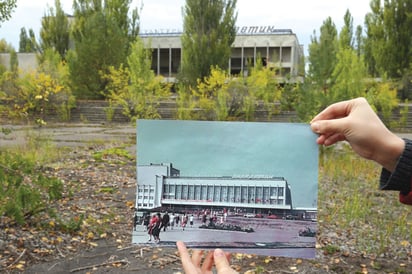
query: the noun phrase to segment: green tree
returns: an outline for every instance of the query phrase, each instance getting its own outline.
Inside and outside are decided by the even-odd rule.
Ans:
[[[409,0],[385,0],[382,5],[380,0],[372,0],[370,4],[371,8],[371,12],[366,15],[365,22],[367,37],[365,43],[365,56],[369,71],[372,75],[382,77],[386,76],[390,78],[401,78],[403,74],[411,70],[412,58],[412,15],[412,2]]]
[[[358,57],[359,57],[364,54],[364,38],[362,35],[363,30],[361,26],[359,24],[356,29],[355,36],[355,48],[357,52]]]
[[[341,31],[339,34],[339,44],[340,48],[353,48],[353,18],[350,13],[348,9],[344,16],[344,26],[343,26]]]
[[[17,0],[6,0],[0,2],[0,23],[4,22],[10,19],[11,18],[11,14],[13,11],[17,6]]]
[[[3,53],[8,53],[12,51],[14,51],[14,50],[13,46],[4,39],[0,39],[0,52]]]
[[[55,0],[55,8],[50,7],[47,13],[43,17],[41,22],[42,26],[40,32],[41,41],[40,43],[40,47],[43,52],[47,49],[51,48],[58,52],[63,59],[64,59],[69,48],[69,42],[70,30],[69,21],[67,16],[63,10],[61,4],[60,0]]]
[[[278,83],[275,78],[275,72],[268,67],[263,67],[260,57],[254,67],[250,68],[250,76],[246,80],[248,88],[248,99],[255,102],[255,104],[260,103],[267,112],[269,120],[272,115],[279,112],[279,108],[274,104],[280,99],[281,95],[281,90]]]
[[[327,104],[334,102],[355,98],[361,96],[365,96],[366,87],[365,84],[365,80],[367,75],[365,66],[362,58],[359,58],[355,50],[351,48],[344,47],[339,49],[337,56],[337,63],[334,69],[332,76],[334,80],[334,84],[331,88],[331,92],[327,96]]]
[[[28,36],[27,31],[25,28],[21,28],[20,36],[19,41],[19,52],[34,52],[36,51],[35,40],[35,35],[32,29],[29,30],[29,34]]]
[[[117,69],[113,66],[109,68],[109,72],[101,77],[108,83],[106,87],[108,96],[107,97],[112,105],[118,105],[122,107],[122,113],[126,116],[130,118],[133,122],[140,118],[160,118],[157,107],[161,99],[169,96],[170,86],[162,82],[163,78],[155,75],[151,68],[151,51],[145,48],[142,40],[138,36],[132,46],[131,53],[128,57],[127,67],[121,66]]]
[[[337,61],[336,54],[338,50],[338,40],[336,27],[331,18],[329,16],[323,23],[320,29],[320,33],[319,40],[316,36],[316,32],[311,38],[311,43],[309,46],[309,61],[308,78],[313,82],[325,93],[327,93],[333,80],[332,78],[332,74]]]
[[[210,68],[216,66],[223,69],[227,69],[231,51],[231,46],[234,41],[236,33],[236,27],[237,13],[235,10],[237,0],[221,0],[209,1],[187,0],[183,12],[184,23],[182,39],[182,50],[181,81],[193,86],[196,85],[197,79],[204,79],[210,75]]]
[[[75,50],[69,55],[68,59],[73,90],[74,94],[79,98],[104,98],[106,89],[107,81],[100,77],[108,72],[110,67],[119,68],[121,64],[126,64],[126,60],[130,50],[130,41],[138,34],[138,14],[136,8],[132,13],[132,18],[129,18],[129,10],[130,0],[75,0],[74,5],[74,10],[75,22],[73,28],[73,35]]]

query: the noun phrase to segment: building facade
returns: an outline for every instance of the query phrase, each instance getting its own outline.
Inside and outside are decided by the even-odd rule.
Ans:
[[[237,34],[234,42],[232,46],[232,53],[228,64],[229,70],[232,75],[248,75],[248,71],[249,67],[254,66],[259,58],[264,66],[268,66],[273,69],[280,80],[284,80],[288,78],[292,81],[302,81],[304,73],[304,55],[303,46],[299,44],[297,36],[289,29],[276,29],[270,26],[262,27],[253,26],[238,28]],[[181,37],[182,33],[174,30],[163,30],[159,31],[151,31],[140,34],[147,48],[152,48],[152,69],[157,75],[161,75],[165,77],[167,81],[174,82],[179,71],[182,55]]]
[[[149,210],[174,207],[221,208],[253,209],[270,210],[292,210],[291,192],[287,182],[283,177],[261,176],[244,176],[198,177],[182,177],[178,169],[173,168],[172,164],[137,165],[137,189],[136,208],[139,210]]]

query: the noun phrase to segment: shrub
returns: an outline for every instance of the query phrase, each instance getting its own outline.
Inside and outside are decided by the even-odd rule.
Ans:
[[[62,198],[63,185],[61,181],[55,178],[49,178],[42,175],[35,168],[35,161],[25,158],[21,155],[6,151],[0,151],[0,216],[7,217],[7,219],[20,225],[25,224],[30,218],[47,209],[46,202]]]

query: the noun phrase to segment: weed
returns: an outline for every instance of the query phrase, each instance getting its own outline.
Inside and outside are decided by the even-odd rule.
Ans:
[[[121,158],[132,159],[134,158],[127,150],[122,147],[114,147],[112,148],[106,149],[102,151],[96,152],[93,154],[93,158],[97,161],[101,162],[111,156],[117,156]]]
[[[334,254],[340,251],[340,248],[338,246],[332,245],[327,245],[323,247],[323,250],[325,254],[330,255]]]
[[[373,255],[385,254],[395,245],[401,245],[402,241],[411,242],[412,235],[408,221],[411,219],[412,213],[404,210],[404,206],[400,205],[396,197],[398,193],[381,191],[378,188],[380,168],[376,163],[358,157],[345,143],[333,148],[323,149],[321,155],[319,194],[319,201],[318,216],[322,223],[328,225],[335,224],[335,233],[349,233],[357,236],[351,244],[357,251]],[[347,245],[335,238],[334,246]]]
[[[96,192],[101,193],[108,193],[112,194],[116,192],[116,188],[110,187],[103,187],[101,188]]]

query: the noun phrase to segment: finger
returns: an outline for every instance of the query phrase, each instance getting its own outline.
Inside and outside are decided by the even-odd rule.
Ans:
[[[341,119],[327,120],[322,120],[316,121],[311,124],[311,127],[312,131],[318,134],[322,134],[332,135],[338,133],[343,133],[343,131],[347,128],[348,122],[348,118],[339,118]]]
[[[335,103],[329,106],[322,111],[312,119],[311,123],[321,120],[326,120],[340,118],[347,116],[350,112],[352,105],[349,101],[343,101],[341,102]]]
[[[191,259],[194,265],[196,266],[200,266],[203,254],[203,250],[194,250],[192,255],[192,259]]]
[[[214,260],[216,267],[217,271],[219,274],[228,273],[236,273],[230,266],[229,261],[226,254],[220,249],[216,249],[214,252]]]
[[[230,265],[231,255],[231,253],[227,252],[226,251],[225,255],[229,265]]]
[[[325,146],[329,146],[334,144],[340,141],[342,141],[346,139],[344,135],[339,133],[337,134],[333,134],[327,137],[326,138],[323,143]]]
[[[213,253],[213,251],[209,251],[208,254],[207,254],[202,266],[202,272],[205,273],[209,272],[211,273],[214,262]]]
[[[196,266],[193,265],[192,260],[188,251],[184,243],[180,241],[178,241],[177,240],[176,245],[180,254],[182,265],[185,271],[185,273],[197,273],[197,271]]]

